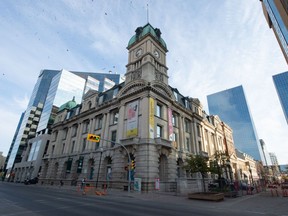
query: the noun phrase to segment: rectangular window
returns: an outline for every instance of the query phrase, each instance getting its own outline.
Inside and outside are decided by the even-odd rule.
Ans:
[[[53,141],[56,141],[58,136],[58,131],[55,131],[54,133],[54,137]]]
[[[65,144],[64,142],[62,145],[62,149],[61,154],[64,154]]]
[[[63,133],[63,140],[65,140],[67,138],[68,128],[64,128]]]
[[[83,124],[83,133],[87,133],[89,129],[89,121],[84,121]]]
[[[118,119],[119,115],[118,111],[114,111],[112,114],[112,124],[117,124],[118,123]]]
[[[74,152],[75,142],[76,141],[72,141],[72,145],[71,150],[70,152],[73,153]]]
[[[185,120],[185,132],[189,133],[190,131],[190,124],[189,120]]]
[[[202,145],[201,141],[198,141],[198,144],[199,152],[202,151]]]
[[[162,126],[158,125],[157,126],[156,137],[162,137]]]
[[[187,151],[190,151],[190,140],[187,136],[186,138],[186,147]]]
[[[87,138],[84,138],[83,141],[82,148],[82,152],[84,152],[86,148],[86,144]]]
[[[99,116],[98,123],[98,129],[102,128],[103,116],[101,116],[103,115]]]
[[[101,129],[102,128],[103,116],[104,115],[100,115],[96,117],[96,125],[95,129],[98,130],[96,129]]]
[[[189,101],[188,103],[187,99],[185,99],[185,106],[187,109],[191,107],[189,107]]]
[[[162,106],[158,104],[156,106],[156,116],[161,118],[162,116]]]
[[[51,155],[53,155],[54,154],[55,146],[54,144],[52,147]]]
[[[197,134],[200,138],[201,136],[201,132],[200,127],[201,126],[197,125]]]
[[[208,143],[209,141],[208,134],[208,130],[205,130],[205,138]]]
[[[75,137],[77,135],[78,125],[74,125],[72,128],[72,137]]]
[[[176,116],[173,112],[172,117],[172,124],[175,128],[176,127],[176,123],[177,125],[176,120]]]
[[[114,147],[115,145],[117,135],[117,131],[115,130],[116,131],[112,131],[111,135],[111,139],[112,143],[111,141],[111,147]]]

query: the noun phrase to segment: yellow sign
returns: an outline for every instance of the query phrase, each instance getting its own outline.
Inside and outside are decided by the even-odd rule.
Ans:
[[[100,142],[100,136],[93,134],[88,134],[87,136],[87,140],[93,142]]]

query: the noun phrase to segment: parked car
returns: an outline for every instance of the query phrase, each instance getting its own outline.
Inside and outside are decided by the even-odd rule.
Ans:
[[[28,181],[28,179],[24,181],[25,186],[26,185],[33,184],[37,184],[39,179],[37,178],[39,177],[34,177],[36,178],[30,179]]]
[[[224,178],[221,178],[213,180],[213,182],[210,182],[208,185],[208,190],[210,191],[227,188],[231,190],[235,190],[234,185],[234,184],[228,181],[228,180]]]

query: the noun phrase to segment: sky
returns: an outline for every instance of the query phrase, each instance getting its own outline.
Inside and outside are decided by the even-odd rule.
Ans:
[[[169,85],[179,90],[182,95],[199,99],[208,114],[207,95],[237,86],[242,85],[244,89],[249,106],[259,138],[263,139],[269,152],[275,153],[280,164],[288,164],[287,131],[288,127],[272,80],[272,75],[287,71],[287,65],[273,32],[269,27],[264,17],[260,0],[200,0],[72,0],[0,0],[0,7],[0,118],[0,151],[6,156],[22,112],[26,109],[31,93],[41,70],[46,69],[82,71],[125,74],[128,61],[128,54],[127,47],[129,39],[134,35],[137,27],[145,25],[148,21],[155,28],[160,28],[168,49],[167,58]]]

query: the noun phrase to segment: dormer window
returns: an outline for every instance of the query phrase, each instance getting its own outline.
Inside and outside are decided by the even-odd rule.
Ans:
[[[143,30],[143,27],[138,27],[135,31],[136,33],[136,37],[139,37]]]
[[[161,33],[160,29],[156,28],[155,27],[155,32],[157,37],[160,38],[162,33]]]

